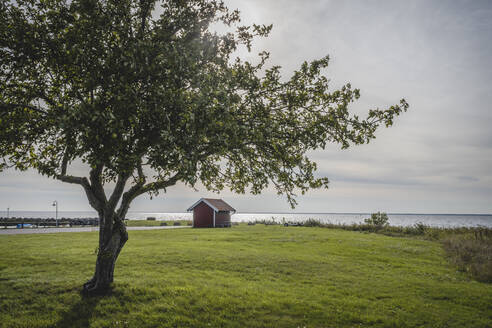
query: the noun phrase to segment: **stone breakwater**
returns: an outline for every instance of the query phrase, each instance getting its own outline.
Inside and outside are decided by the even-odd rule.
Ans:
[[[56,226],[58,220],[58,226],[99,226],[99,218],[66,218],[62,217],[57,220],[54,218],[25,218],[9,217],[11,218],[0,217],[0,227],[6,228],[11,227],[17,227],[21,228],[28,227],[47,227]]]

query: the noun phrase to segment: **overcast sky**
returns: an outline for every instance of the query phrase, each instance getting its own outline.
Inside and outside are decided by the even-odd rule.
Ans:
[[[271,53],[271,64],[282,65],[286,76],[303,62],[330,54],[332,64],[326,73],[335,88],[347,82],[361,89],[361,100],[352,108],[356,113],[375,107],[385,108],[404,98],[410,103],[410,110],[397,119],[393,127],[379,131],[375,140],[370,144],[342,150],[335,144],[322,151],[315,151],[311,155],[319,164],[319,174],[330,178],[330,189],[313,191],[298,199],[297,212],[367,212],[378,211],[413,213],[492,213],[492,1],[414,1],[242,0],[228,0],[229,7],[240,9],[244,23],[273,23],[274,28],[269,38],[257,42],[254,51],[266,50]],[[91,210],[81,188],[44,178],[33,172],[0,172],[0,212],[8,207],[12,210],[51,210],[51,202],[57,198],[61,210]],[[152,200],[142,197],[133,202],[132,211],[182,212],[199,198],[206,196],[223,198],[240,211],[292,211],[285,199],[268,190],[260,196],[236,195],[225,191],[218,196],[202,190],[196,192],[179,185],[168,189],[168,193]]]

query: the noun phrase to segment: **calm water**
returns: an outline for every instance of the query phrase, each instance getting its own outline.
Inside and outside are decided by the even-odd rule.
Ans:
[[[479,226],[492,227],[492,215],[443,214],[388,214],[391,225],[402,226],[410,226],[420,222],[430,226],[453,227],[466,226],[464,227]],[[299,213],[237,213],[232,216],[232,220],[236,222],[244,222],[258,220],[275,220],[280,223],[284,219],[287,221],[304,221],[311,218],[325,222],[347,224],[356,223],[360,223],[370,215],[366,213],[315,213],[311,214]],[[192,213],[163,213],[141,212],[129,212],[126,218],[133,219],[145,219],[148,217],[154,217],[158,220],[192,219]],[[54,218],[55,214],[54,211],[10,211],[10,217],[29,218]],[[84,218],[97,216],[95,212],[76,212],[60,211],[58,217],[73,218]],[[6,217],[8,212],[0,210],[0,217]]]

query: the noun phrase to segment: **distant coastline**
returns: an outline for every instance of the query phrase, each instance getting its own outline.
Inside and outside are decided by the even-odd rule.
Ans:
[[[436,227],[470,227],[483,226],[492,228],[492,214],[441,214],[397,213],[388,213],[389,223],[395,226],[412,226],[419,223]],[[232,221],[239,222],[245,222],[267,220],[274,220],[278,222],[289,221],[296,222],[305,221],[309,219],[314,219],[324,223],[343,224],[363,223],[365,219],[369,217],[370,213],[312,213],[290,212],[238,212],[232,216]],[[158,221],[188,220],[192,220],[192,213],[186,212],[145,212],[136,211],[129,212],[126,218],[134,220],[144,220],[149,217],[155,217]],[[51,219],[55,217],[55,211],[10,211],[9,217],[47,219]],[[96,218],[98,214],[94,211],[58,211],[58,218]],[[7,211],[0,211],[0,217],[7,217]]]
[[[236,212],[242,214],[289,214],[296,215],[294,214],[307,215],[331,215],[329,214],[338,215],[369,215],[373,212]],[[467,213],[415,213],[385,212],[389,215],[433,215],[452,216],[450,215],[459,216],[492,216],[492,213],[473,213],[475,214]],[[158,213],[160,212],[155,212]]]
[[[369,215],[373,212],[288,212],[256,211],[239,211],[235,214],[265,214],[288,215]],[[417,213],[395,212],[385,212],[389,215],[410,215],[414,216],[421,215],[444,216],[492,216],[492,213]],[[156,214],[164,213],[169,214],[183,214],[188,212],[148,211],[129,211],[128,214],[137,214],[141,213]],[[12,216],[15,213],[54,213],[54,211],[46,211],[24,210],[11,210],[10,213]],[[96,216],[98,214],[94,211],[59,211],[59,213],[92,213]],[[5,216],[8,212],[4,210],[0,210],[0,216]]]

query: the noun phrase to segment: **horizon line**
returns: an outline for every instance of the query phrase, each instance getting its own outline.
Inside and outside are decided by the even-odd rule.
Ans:
[[[263,211],[246,211],[244,212],[238,211],[234,214],[287,214],[291,215],[300,214],[306,215],[313,214],[313,215],[320,214],[341,214],[364,215],[369,215],[376,212],[303,212]],[[381,211],[381,213],[385,213],[389,215],[436,215],[471,216],[492,216],[492,213],[425,213],[397,212],[387,212]],[[128,213],[158,213],[175,214],[179,214],[192,213],[184,211],[182,212],[165,211],[128,211]],[[53,212],[46,210],[10,210],[10,213],[19,212]],[[63,210],[58,213],[64,212],[68,213],[81,212],[97,212],[94,210],[75,210],[63,211]],[[6,212],[8,211],[2,210],[1,212]]]

